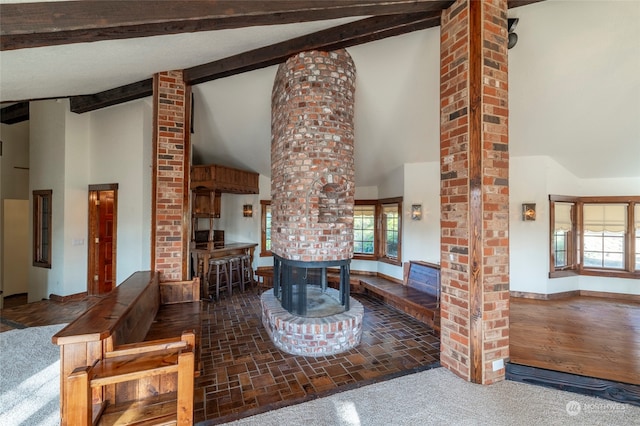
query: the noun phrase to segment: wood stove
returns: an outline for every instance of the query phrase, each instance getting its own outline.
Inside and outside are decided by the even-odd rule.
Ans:
[[[333,315],[349,310],[350,292],[349,272],[350,260],[322,261],[310,262],[289,260],[274,254],[274,294],[280,301],[284,309],[295,315],[310,317],[321,317]],[[327,293],[328,285],[327,275],[329,268],[338,268],[340,277],[338,293],[337,300]]]

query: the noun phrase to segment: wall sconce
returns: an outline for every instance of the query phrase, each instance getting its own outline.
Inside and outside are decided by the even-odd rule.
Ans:
[[[524,203],[526,204],[522,204],[522,220],[525,221],[535,221],[536,217],[536,204],[534,203]]]
[[[518,39],[518,35],[514,32],[516,28],[519,21],[519,18],[509,18],[508,21],[508,49],[514,48],[517,43]]]
[[[251,204],[247,204],[243,205],[243,217],[252,217],[253,209]]]
[[[422,205],[420,204],[413,204],[411,207],[411,216],[412,220],[421,220],[422,218]]]

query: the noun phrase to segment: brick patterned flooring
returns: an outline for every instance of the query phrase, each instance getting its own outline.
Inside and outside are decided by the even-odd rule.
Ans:
[[[259,293],[245,291],[212,303],[205,302],[203,307],[202,374],[196,381],[195,419],[205,425],[222,423],[288,405],[432,367],[439,362],[439,339],[432,329],[368,296],[354,295],[365,307],[362,341],[358,347],[342,354],[315,358],[290,355],[280,351],[272,343],[262,325]]]
[[[270,410],[429,368],[439,365],[439,339],[436,333],[426,325],[366,295],[352,295],[363,304],[365,311],[361,344],[350,351],[337,355],[313,358],[290,355],[280,351],[272,343],[262,325],[259,292],[254,289],[243,293],[237,292],[231,297],[223,297],[219,302],[202,302],[201,376],[195,380],[195,419],[202,425],[214,425]],[[72,321],[94,303],[99,302],[99,297],[89,297],[82,300],[62,303],[48,300],[27,304],[25,298],[5,305],[0,315],[0,332],[15,328],[54,324]]]

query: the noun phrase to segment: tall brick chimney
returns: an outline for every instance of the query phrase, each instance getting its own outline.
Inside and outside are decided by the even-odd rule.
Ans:
[[[315,284],[326,290],[327,267],[339,267],[341,271],[340,302],[345,309],[349,310],[349,266],[353,253],[354,174],[354,134],[353,129],[355,82],[355,65],[345,49],[331,52],[318,51],[304,52],[292,57],[279,67],[272,91],[272,143],[271,150],[272,172],[271,204],[272,216],[271,249],[274,255],[274,289],[284,308],[295,314],[307,315],[306,289]]]
[[[263,324],[277,348],[292,354],[308,356],[326,356],[346,351],[358,345],[361,339],[364,308],[357,300],[351,300],[349,292],[349,267],[353,252],[354,168],[354,134],[353,130],[355,79],[355,65],[345,49],[332,52],[311,51],[295,55],[279,67],[272,91],[272,138],[271,153],[272,169],[271,208],[272,214],[271,245],[274,261],[274,288],[261,294]],[[339,291],[328,287],[328,268],[340,268]]]
[[[355,82],[355,65],[345,49],[332,52],[311,51],[295,55],[279,67],[272,92],[272,145],[271,150],[272,172],[272,252],[285,259],[307,261],[349,260],[353,253],[354,160],[354,134],[353,129]]]

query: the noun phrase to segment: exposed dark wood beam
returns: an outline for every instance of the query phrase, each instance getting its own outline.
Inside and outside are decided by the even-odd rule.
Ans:
[[[511,8],[523,6],[534,3],[536,3],[544,1],[545,0],[508,0],[507,5],[508,3],[508,8]]]
[[[432,12],[401,15],[377,16],[347,24],[229,57],[221,60],[186,69],[185,76],[188,83],[196,84],[277,64],[285,60],[290,56],[305,50],[318,49],[331,50],[343,48],[427,28],[438,26],[440,22],[441,11],[454,2],[451,1],[430,3],[436,8]],[[78,113],[87,112],[152,95],[151,80],[146,80],[91,95],[75,96],[71,98],[71,111]],[[545,0],[508,0],[508,6],[512,8]],[[316,3],[295,1],[289,3]],[[384,2],[375,2],[379,5]],[[328,4],[333,2],[321,2]]]
[[[154,95],[153,94],[153,78],[145,80],[101,92],[89,95],[74,96],[70,98],[70,111],[77,113],[83,113],[134,100]]]
[[[281,63],[291,56],[300,52],[311,50],[332,50],[348,47],[418,30],[440,25],[440,12],[384,16],[374,17],[328,29],[236,55],[220,60],[186,69],[184,77],[186,82],[193,85]]]
[[[448,6],[452,1],[416,0],[317,0],[313,1],[297,0],[247,0],[243,1],[225,0],[177,0],[167,1],[155,0],[126,2],[114,0],[92,2],[72,1],[25,3],[0,3],[0,50],[8,50],[76,43],[226,29],[263,25],[274,25],[341,18],[355,16],[370,16],[439,11]]]
[[[315,49],[334,50],[439,25],[440,21],[440,12],[396,15],[373,17],[321,31],[297,38],[240,54],[224,59],[185,70],[185,81],[193,85],[281,63],[291,55],[307,50]],[[95,94],[70,97],[70,110],[78,114],[153,95],[150,79]]]
[[[29,102],[20,102],[0,109],[0,122],[4,124],[15,124],[29,119]]]

